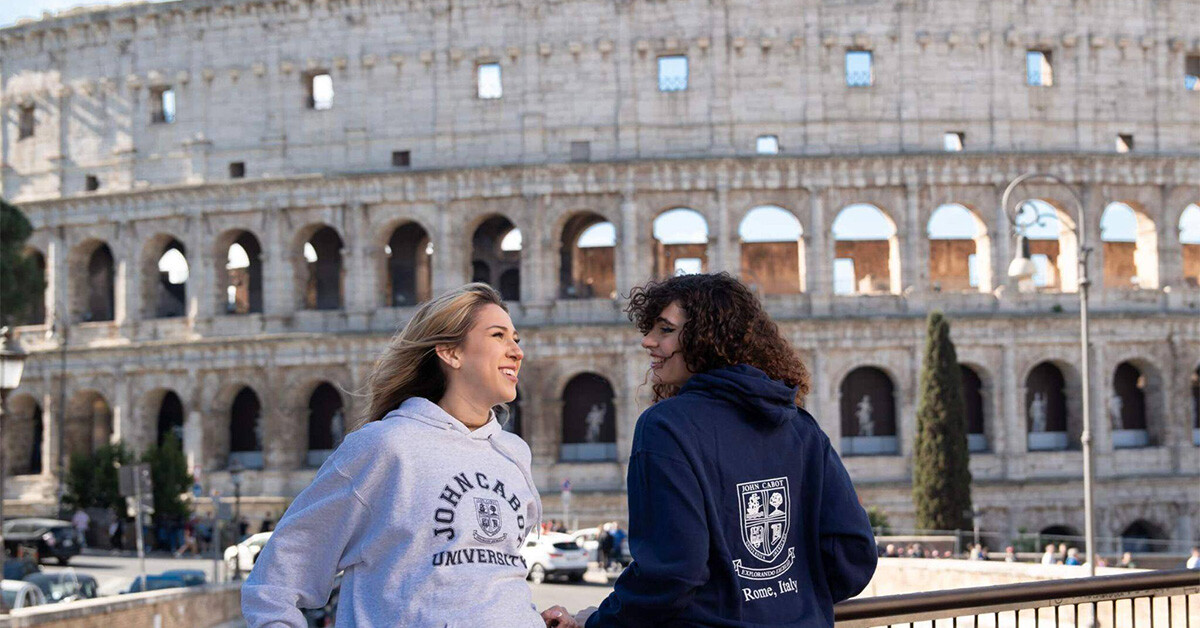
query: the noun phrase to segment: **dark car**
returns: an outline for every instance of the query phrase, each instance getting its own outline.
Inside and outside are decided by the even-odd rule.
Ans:
[[[8,558],[4,560],[3,569],[3,579],[8,580],[23,580],[27,575],[40,572],[40,566],[34,561],[26,556],[21,558]]]
[[[98,586],[96,581],[92,576],[76,574],[70,569],[62,572],[54,573],[38,572],[25,577],[24,580],[39,587],[44,593],[47,603],[68,602],[98,597]]]
[[[67,565],[70,559],[81,553],[82,539],[70,522],[56,519],[28,518],[4,521],[3,532],[5,548],[11,555],[16,555],[20,546],[36,547],[40,561],[52,557],[56,559],[60,565]]]
[[[206,575],[204,571],[196,569],[177,569],[162,572],[160,575],[168,578],[177,578],[183,581],[186,586],[197,586],[206,584]]]
[[[129,588],[123,593],[137,593],[145,591],[153,591],[172,588],[183,588],[189,586],[183,578],[175,576],[165,576],[160,574],[158,575],[147,575],[145,579],[145,587],[142,586],[142,580],[141,576],[135,577]]]

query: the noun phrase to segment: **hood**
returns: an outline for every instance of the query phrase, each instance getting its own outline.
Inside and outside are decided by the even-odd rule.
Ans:
[[[775,427],[796,416],[795,397],[798,389],[771,378],[755,367],[743,364],[715,369],[707,372],[693,375],[680,390],[680,394],[693,392],[727,401],[736,406],[745,409],[753,419]]]
[[[449,414],[434,402],[421,397],[410,397],[401,403],[399,407],[385,415],[384,420],[396,419],[401,420],[415,420],[435,427],[460,433],[473,439],[486,439],[503,430],[492,411],[489,419],[486,424],[472,431],[464,424]]]

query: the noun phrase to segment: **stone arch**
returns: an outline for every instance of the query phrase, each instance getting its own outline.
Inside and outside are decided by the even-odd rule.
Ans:
[[[346,410],[343,398],[335,385],[327,381],[321,381],[313,389],[308,398],[308,414],[307,429],[308,435],[306,463],[310,466],[320,466],[325,460],[341,443],[347,431]]]
[[[839,386],[839,402],[841,433],[841,449],[843,455],[893,455],[899,453],[897,404],[894,380],[883,369],[873,366],[858,366],[844,376]]]
[[[64,452],[67,456],[78,454],[90,455],[100,447],[111,442],[115,431],[113,420],[114,414],[111,406],[101,393],[92,389],[77,391],[67,403],[62,437]]]
[[[990,266],[991,244],[986,223],[976,211],[960,203],[948,203],[938,206],[932,213],[926,226],[929,244],[929,275],[932,289],[936,292],[991,292],[992,275]]]
[[[1153,522],[1143,519],[1137,519],[1125,527],[1120,534],[1121,543],[1123,552],[1129,552],[1138,553],[1159,551],[1168,545],[1170,537],[1165,528]]]
[[[1069,449],[1074,441],[1069,433],[1070,411],[1067,401],[1067,380],[1060,366],[1050,361],[1043,361],[1032,368],[1025,377],[1025,387],[1024,406],[1028,438],[1028,449],[1032,451]]]
[[[583,372],[572,377],[563,388],[562,399],[562,444],[559,458],[565,462],[611,461],[616,459],[616,428],[617,420],[614,388],[609,380],[603,376],[592,372]]]
[[[252,231],[240,229],[234,229],[224,233],[218,238],[213,257],[215,267],[216,285],[218,292],[215,297],[222,307],[218,310],[228,314],[240,314],[261,313],[263,309],[263,274],[262,249],[259,239]]]
[[[1042,528],[1039,533],[1038,537],[1043,545],[1065,544],[1071,546],[1082,541],[1083,537],[1082,533],[1074,526],[1063,524],[1054,524]]]
[[[1166,401],[1168,384],[1160,369],[1152,359],[1135,354],[1117,360],[1109,383],[1108,394],[1105,399],[1105,415],[1113,432],[1113,448],[1160,446],[1169,439],[1171,428],[1163,418],[1167,416]],[[1114,397],[1120,398],[1121,402],[1113,402]]]
[[[1192,288],[1200,288],[1200,203],[1191,203],[1181,212],[1178,223],[1179,237],[1181,248],[1182,273],[1185,284]]]
[[[343,240],[335,228],[326,224],[314,224],[302,229],[297,239],[295,263],[296,286],[304,286],[297,294],[300,300],[298,305],[301,309],[314,310],[335,310],[344,307],[344,285]]]
[[[571,213],[564,222],[559,243],[559,297],[565,299],[602,298],[611,299],[616,298],[616,228],[613,222],[596,212],[584,210]]]
[[[960,367],[966,415],[967,427],[968,448],[970,452],[985,452],[990,449],[988,435],[988,407],[986,401],[985,383],[976,366],[960,363]]]
[[[432,298],[433,245],[428,231],[416,221],[406,220],[387,231],[388,237],[383,246],[384,253],[382,264],[383,305],[389,307],[403,307],[412,306]]]
[[[186,421],[186,414],[181,397],[174,390],[166,390],[161,392],[161,396],[156,417],[156,442],[159,446],[163,445],[168,436],[174,436],[182,448],[184,439],[184,425]]]
[[[708,266],[708,250],[709,233],[708,222],[703,213],[689,207],[674,207],[665,210],[656,215],[652,223],[652,230],[654,269],[654,276],[661,279],[680,274],[707,272]]]
[[[95,239],[88,239],[74,248],[69,258],[69,275],[72,285],[69,290],[72,319],[78,322],[109,322],[115,320],[116,310],[116,269],[115,260],[111,249],[106,242]]]
[[[1159,285],[1158,246],[1157,224],[1139,204],[1116,201],[1108,204],[1100,216],[1100,227],[1104,265],[1104,286],[1111,289],[1156,289]]]
[[[749,210],[739,224],[738,232],[741,243],[741,279],[764,295],[777,294],[791,294],[804,292],[806,287],[805,248],[802,223],[794,213],[778,205],[759,205]]]
[[[25,250],[25,255],[32,260],[36,274],[41,280],[41,288],[29,304],[20,321],[21,325],[41,325],[46,324],[46,309],[47,265],[45,256],[40,250],[28,245]]]
[[[249,386],[242,386],[234,396],[229,407],[229,462],[238,461],[243,468],[257,469],[263,467],[263,438],[265,426],[265,420],[263,416],[263,407],[257,392]]]
[[[505,301],[518,302],[520,298],[521,286],[520,268],[523,245],[521,230],[508,218],[501,214],[490,214],[479,222],[472,235],[471,244],[472,281],[481,281],[496,287]]]
[[[25,475],[35,475],[43,473],[43,443],[45,427],[42,407],[32,394],[18,394],[11,397],[7,403],[3,440],[5,455],[6,474],[10,476]]]
[[[1077,244],[1078,240],[1073,230],[1076,223],[1058,202],[1040,198],[1030,198],[1017,204],[1018,220],[1025,226],[1024,233],[1028,246],[1028,254],[1036,270],[1031,282],[1020,287],[1027,291],[1058,292],[1078,292]]]
[[[834,242],[834,274],[832,278],[835,294],[897,294],[901,293],[899,238],[895,221],[889,214],[877,205],[865,203],[853,203],[842,208],[832,223],[831,231]]]
[[[143,248],[139,263],[142,279],[142,318],[165,318],[180,317],[186,315],[187,282],[190,269],[184,244],[170,234],[158,234],[149,240]]]

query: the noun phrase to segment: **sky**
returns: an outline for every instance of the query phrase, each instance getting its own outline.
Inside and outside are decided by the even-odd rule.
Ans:
[[[82,6],[108,6],[125,3],[123,2],[101,2],[81,0],[0,0],[0,27],[13,25],[21,18],[40,18],[44,11],[59,11]]]

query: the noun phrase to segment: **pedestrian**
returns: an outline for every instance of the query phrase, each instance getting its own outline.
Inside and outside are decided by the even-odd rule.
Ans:
[[[1047,544],[1041,559],[1041,565],[1052,565],[1058,562],[1057,556],[1055,550],[1055,546],[1052,544]]]
[[[1058,550],[1056,556],[1056,562],[1059,564],[1066,564],[1066,560],[1069,554],[1069,551],[1065,542],[1058,544]]]
[[[605,523],[600,526],[600,530],[598,540],[598,563],[601,568],[607,570],[609,566],[609,558],[612,550],[613,542],[609,523]]]
[[[623,568],[624,562],[624,546],[627,536],[626,532],[621,528],[619,522],[612,522],[613,529],[611,533],[613,537],[612,548],[610,555],[612,561],[617,569]]]
[[[1072,547],[1067,550],[1067,556],[1064,562],[1065,565],[1072,566],[1078,566],[1083,564],[1083,563],[1078,554],[1079,553],[1078,548]]]
[[[108,527],[109,542],[113,552],[124,551],[124,535],[123,522],[120,516],[114,512]]]
[[[87,540],[87,533],[90,523],[91,517],[81,508],[77,508],[72,516],[71,522],[73,526],[77,531],[81,546],[85,549],[88,545]]]
[[[274,527],[274,521],[273,512],[268,512],[266,516],[262,521],[260,525],[260,532],[272,531]]]
[[[335,624],[351,626],[413,626],[474,625],[507,628],[574,627],[574,620],[560,606],[536,612],[520,550],[541,519],[542,507],[531,470],[531,451],[521,438],[502,429],[493,408],[515,400],[523,355],[518,334],[498,293],[486,284],[473,282],[421,305],[377,360],[369,378],[366,413],[285,512],[242,588],[242,608],[248,627],[301,628],[308,625],[300,608],[322,607],[329,598],[337,572],[343,573]]]
[[[1006,546],[1005,551],[1005,557],[1004,562],[1011,563],[1018,562],[1017,556],[1015,550],[1013,546]]]
[[[1185,566],[1187,569],[1200,570],[1200,546],[1193,546],[1191,549],[1191,554],[1186,562]]]
[[[758,625],[833,626],[833,604],[858,594],[870,581],[878,561],[872,528],[841,460],[811,414],[800,408],[811,384],[807,369],[749,288],[726,273],[678,276],[631,290],[627,312],[643,336],[655,402],[636,422],[628,468],[629,537],[634,552],[632,564],[617,579],[614,590],[597,608],[580,612],[588,628],[615,626]]]
[[[1137,568],[1137,564],[1134,560],[1131,552],[1126,551],[1122,555],[1119,565],[1120,567],[1125,568],[1133,569]]]

